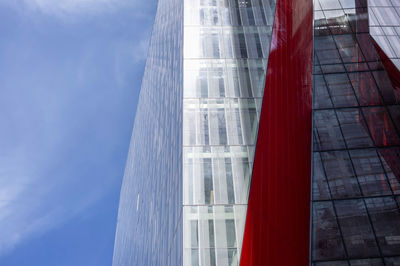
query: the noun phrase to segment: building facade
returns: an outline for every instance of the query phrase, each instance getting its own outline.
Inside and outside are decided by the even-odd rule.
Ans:
[[[400,2],[394,0],[294,0],[159,0],[142,85],[122,187],[114,251],[113,266],[148,265],[192,266],[274,265],[400,265],[400,59]]]
[[[399,110],[399,90],[392,85],[390,75],[392,70],[385,67],[384,58],[378,56],[381,48],[394,64],[398,64],[393,52],[400,43],[397,37],[390,30],[396,31],[400,22],[398,1],[320,1],[315,7],[314,51],[314,140],[313,151],[314,165],[313,196],[312,200],[313,216],[312,258],[316,265],[400,265],[400,253],[399,173],[400,162],[399,151]]]

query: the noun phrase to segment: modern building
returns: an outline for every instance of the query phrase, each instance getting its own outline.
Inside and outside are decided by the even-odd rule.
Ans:
[[[310,265],[317,266],[400,265],[400,0],[244,0],[159,0],[142,85],[122,187],[114,252],[113,266],[144,266],[148,265],[173,266],[295,266]]]

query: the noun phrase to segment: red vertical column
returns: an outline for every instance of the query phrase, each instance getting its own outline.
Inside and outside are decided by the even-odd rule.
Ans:
[[[313,26],[313,11],[312,0],[277,0],[269,60],[254,163],[240,264],[242,266],[282,266],[289,265],[293,266],[308,265],[309,251],[311,156],[312,102],[312,48]]]

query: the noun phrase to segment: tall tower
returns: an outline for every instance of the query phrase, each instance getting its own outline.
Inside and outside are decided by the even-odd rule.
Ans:
[[[278,0],[159,0],[132,136],[122,187],[114,252],[113,266],[149,265],[218,266],[377,265],[400,265],[400,214],[399,210],[400,184],[400,80],[397,49],[400,45],[400,4],[393,0],[314,0]]]

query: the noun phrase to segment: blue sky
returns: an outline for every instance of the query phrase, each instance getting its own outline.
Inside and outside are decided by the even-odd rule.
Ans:
[[[0,0],[0,198],[0,265],[5,266],[81,266],[92,266],[111,265],[120,188],[146,55],[149,37],[156,7],[156,0],[141,1],[137,0]]]

